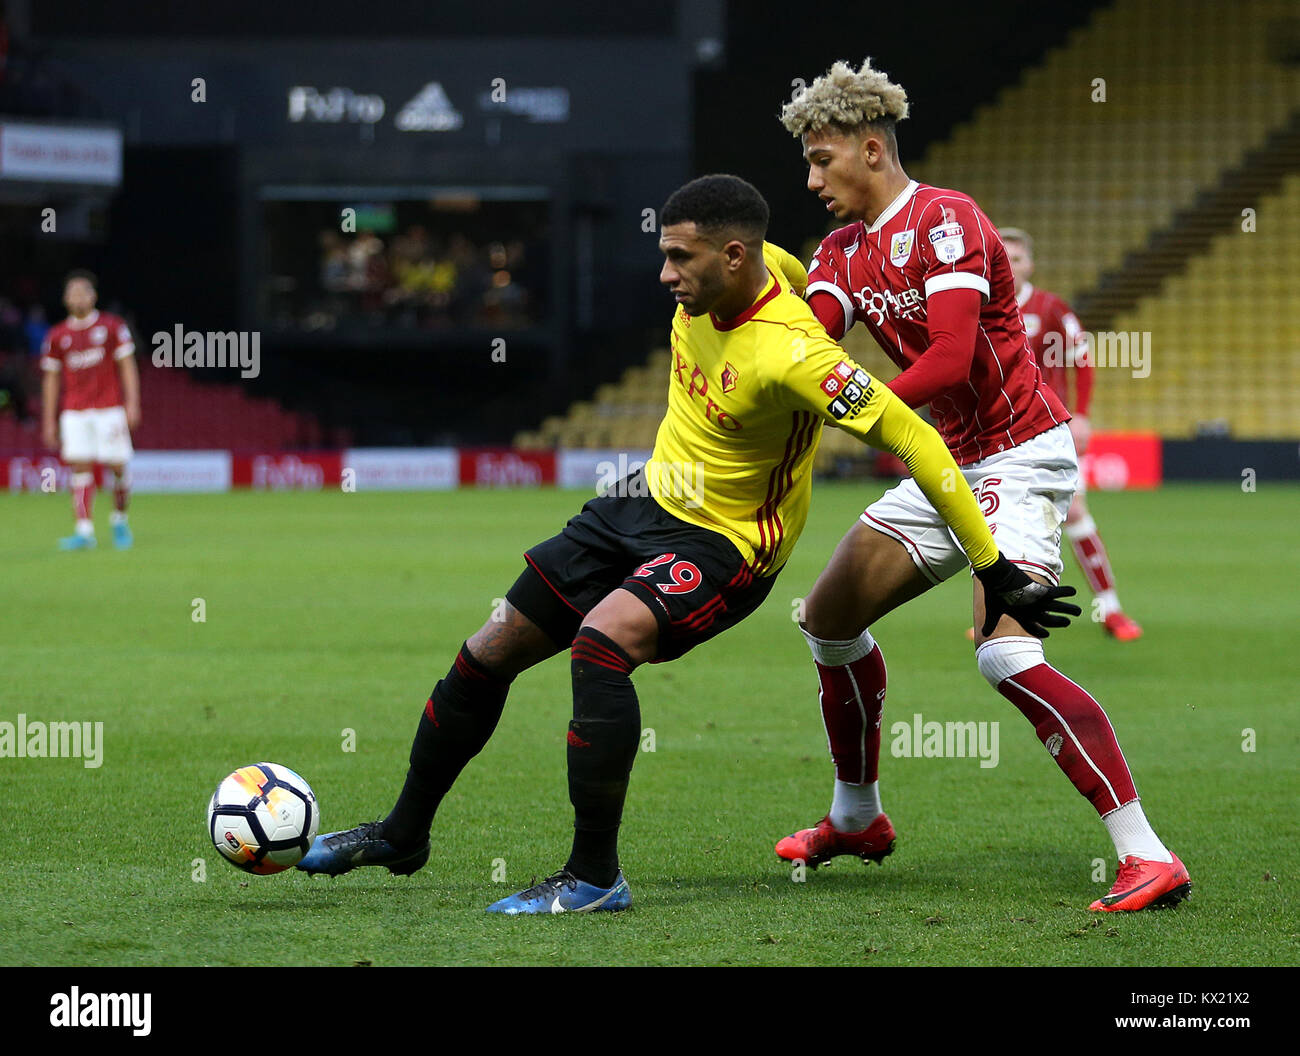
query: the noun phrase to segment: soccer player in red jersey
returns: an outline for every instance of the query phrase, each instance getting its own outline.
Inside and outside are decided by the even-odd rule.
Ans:
[[[1016,228],[1000,229],[1015,283],[1015,293],[1030,346],[1046,383],[1071,410],[1069,426],[1078,456],[1085,454],[1091,433],[1088,411],[1092,392],[1094,366],[1087,357],[1086,337],[1071,307],[1058,295],[1035,287],[1029,282],[1034,269],[1033,244],[1030,234]],[[1106,632],[1121,642],[1141,638],[1142,628],[1122,610],[1105,546],[1086,504],[1082,477],[1067,515],[1064,532],[1100,608],[1099,616]],[[1068,383],[1072,373],[1074,382],[1074,400],[1070,400]]]
[[[1024,334],[1010,264],[998,232],[970,196],[912,181],[900,165],[893,126],[908,115],[907,94],[867,61],[857,70],[840,61],[785,106],[780,119],[802,142],[809,188],[825,202],[827,211],[847,224],[823,240],[809,268],[808,304],[834,339],[860,321],[902,371],[888,386],[912,408],[927,404],[1006,557],[1039,582],[1055,584],[1061,572],[1059,535],[1078,484],[1078,466],[1065,406],[1043,381]],[[780,840],[777,855],[815,865],[844,853],[878,861],[892,850],[895,832],[879,801],[878,762],[887,668],[869,627],[886,614],[968,566],[945,527],[911,480],[904,481],[870,506],[842,540],[806,600],[804,627],[821,685],[821,706],[836,774],[831,809],[818,825]],[[1111,724],[1092,695],[1047,663],[1041,641],[1047,630],[986,614],[985,583],[973,581],[977,664],[982,675],[1026,716],[1055,762],[1099,813],[1115,845],[1119,865],[1116,883],[1091,909],[1132,910],[1178,901],[1191,889],[1187,871],[1151,828]]]
[[[61,550],[91,549],[96,545],[92,513],[95,485],[93,468],[96,461],[110,467],[114,476],[112,527],[114,543],[121,550],[133,545],[127,518],[129,487],[128,463],[133,453],[129,431],[140,423],[139,381],[131,332],[122,318],[96,310],[97,280],[91,272],[76,270],[65,278],[63,299],[70,316],[46,335],[41,353],[43,442],[50,448],[61,449],[62,460],[69,465],[76,523],[74,534],[59,541]]]

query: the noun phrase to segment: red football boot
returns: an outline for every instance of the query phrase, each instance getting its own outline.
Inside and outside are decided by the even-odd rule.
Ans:
[[[1130,911],[1171,906],[1188,897],[1192,885],[1183,863],[1174,854],[1172,864],[1142,859],[1130,854],[1118,868],[1116,881],[1109,893],[1091,904],[1089,910],[1107,912]]]
[[[886,814],[880,813],[867,829],[857,832],[840,832],[833,827],[827,815],[814,828],[802,830],[784,838],[775,845],[776,855],[787,861],[801,860],[813,869],[839,855],[855,855],[865,862],[873,861],[879,864],[894,850],[896,834]]]
[[[1121,611],[1115,611],[1108,615],[1103,624],[1105,632],[1119,641],[1133,641],[1142,637],[1143,632],[1141,626]]]

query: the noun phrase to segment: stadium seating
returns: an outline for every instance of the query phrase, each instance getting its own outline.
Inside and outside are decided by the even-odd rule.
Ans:
[[[1123,0],[1102,11],[1019,81],[909,168],[915,178],[969,192],[997,224],[1028,228],[1042,247],[1038,282],[1072,300],[1094,287],[1105,271],[1119,267],[1127,254],[1143,246],[1149,236],[1258,145],[1300,105],[1300,67],[1283,65],[1285,40],[1296,41],[1297,8],[1291,0],[1245,0],[1227,5],[1213,0]],[[1092,101],[1104,86],[1104,101]]]
[[[1170,437],[1187,437],[1201,428],[1225,428],[1235,438],[1300,437],[1300,320],[1295,313],[1295,275],[1300,265],[1300,174],[1287,178],[1280,193],[1258,204],[1253,232],[1238,227],[1214,239],[1208,252],[1190,261],[1185,273],[1168,278],[1162,291],[1114,320],[1115,332],[1151,332],[1151,376],[1135,379],[1130,370],[1109,366],[1096,370],[1094,425],[1114,429],[1146,428]]]
[[[183,370],[154,368],[145,357],[140,359],[143,424],[133,434],[134,447],[141,450],[273,450],[320,447],[327,438],[315,418],[282,409],[274,400],[251,397],[238,387],[216,384],[201,384]],[[0,416],[0,451],[33,453],[42,449],[38,426],[22,427],[9,416]],[[348,438],[330,438],[333,443]]]
[[[958,188],[974,197],[996,224],[1029,229],[1037,242],[1035,284],[1059,293],[1077,306],[1085,329],[1151,335],[1150,376],[1136,378],[1131,365],[1098,369],[1092,418],[1097,429],[1154,431],[1181,438],[1209,428],[1240,438],[1300,437],[1300,322],[1294,316],[1296,263],[1300,252],[1300,176],[1300,124],[1300,10],[1292,0],[1120,0],[1108,7],[915,163],[904,159],[910,174],[925,182]],[[649,447],[662,410],[667,351],[621,379],[519,441],[536,446]],[[898,371],[860,326],[845,337],[844,346],[869,371],[886,381]],[[852,436],[828,427],[818,452],[817,469],[871,457]],[[1255,231],[1242,230],[1242,207],[1256,209]]]

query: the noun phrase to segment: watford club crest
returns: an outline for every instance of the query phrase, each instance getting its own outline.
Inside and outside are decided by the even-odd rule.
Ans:
[[[738,373],[736,368],[727,361],[721,373],[722,392],[729,393],[735,388],[738,378]]]

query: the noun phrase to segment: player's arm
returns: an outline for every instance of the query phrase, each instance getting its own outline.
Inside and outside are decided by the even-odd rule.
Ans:
[[[843,338],[853,324],[855,314],[850,285],[847,280],[847,266],[837,240],[839,231],[823,240],[810,263],[807,273],[807,285],[802,293],[814,315],[831,338],[837,341]]]
[[[924,353],[910,366],[891,381],[888,388],[909,407],[925,406],[948,390],[969,380],[983,295],[978,290],[967,288],[953,288],[934,293],[927,298],[927,323],[930,341]]]
[[[917,360],[888,384],[892,391],[910,407],[925,406],[951,388],[968,382],[974,356],[981,306],[990,295],[989,267],[985,252],[986,238],[983,219],[969,202],[953,198],[932,204],[922,215],[917,233],[918,255],[925,267],[924,287],[929,345]]]
[[[113,354],[118,370],[122,388],[124,405],[129,428],[134,429],[139,426],[141,419],[139,375],[134,353],[134,343],[128,327],[123,323],[119,328],[116,337],[117,342]]]
[[[42,376],[42,441],[48,448],[59,449],[58,423],[58,410],[62,365],[59,359],[51,354],[51,345],[47,335],[39,360]]]
[[[875,381],[814,324],[800,332],[792,362],[780,372],[778,397],[791,406],[812,411],[829,424],[836,425],[869,444],[898,456],[909,468],[919,488],[950,527],[985,588],[987,618],[983,634],[989,634],[1002,614],[1011,614],[1029,633],[1046,638],[1049,628],[1069,625],[1065,613],[1080,615],[1078,607],[1057,600],[1075,594],[1073,587],[1053,587],[1035,582],[1001,555],[980,509],[959,468],[939,434],[887,388]]]

